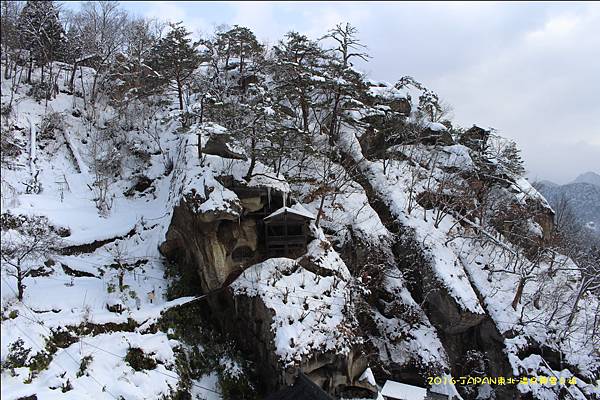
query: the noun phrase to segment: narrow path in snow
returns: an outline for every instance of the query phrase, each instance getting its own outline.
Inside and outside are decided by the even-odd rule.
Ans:
[[[35,164],[37,145],[37,135],[35,126],[30,123],[32,122],[29,123],[30,127],[30,172],[33,179],[36,175],[36,169]]]
[[[75,145],[69,133],[64,129],[63,135],[67,144],[67,147],[72,155],[76,162],[75,167],[77,171],[85,176],[89,179],[89,174],[86,166],[82,159],[77,147]]]

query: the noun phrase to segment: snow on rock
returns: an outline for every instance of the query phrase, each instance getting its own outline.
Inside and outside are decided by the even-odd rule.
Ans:
[[[195,213],[202,214],[230,215],[231,219],[239,218],[241,210],[241,205],[238,197],[234,192],[226,188],[216,180],[215,171],[208,165],[201,165],[198,159],[196,148],[198,139],[196,135],[188,135],[183,137],[179,147],[180,153],[176,162],[170,190],[171,195],[178,194]],[[176,196],[170,204],[177,205],[179,200]]]
[[[386,100],[403,99],[407,99],[407,92],[403,90],[399,90],[392,85],[386,82],[373,82],[367,91],[373,96],[380,97]]]
[[[447,131],[448,130],[446,126],[440,123],[436,122],[428,122],[428,120],[425,124],[425,127],[435,132]]]
[[[274,314],[271,328],[274,334],[274,340],[277,354],[284,365],[289,366],[320,353],[331,352],[338,354],[346,354],[359,339],[355,335],[352,328],[354,322],[350,314],[350,284],[338,275],[324,276],[318,275],[300,266],[297,261],[285,258],[274,258],[248,268],[231,286],[235,295],[258,296],[262,299],[266,307],[272,309]],[[336,264],[329,265],[329,269],[336,269],[343,277],[350,275],[341,259],[333,258]]]
[[[248,186],[255,187],[268,187],[274,190],[278,190],[282,193],[290,193],[290,188],[289,184],[282,175],[276,175],[268,170],[262,163],[257,163],[259,164],[255,174],[248,183]]]

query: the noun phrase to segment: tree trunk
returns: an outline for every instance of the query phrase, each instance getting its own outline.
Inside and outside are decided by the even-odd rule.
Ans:
[[[180,80],[177,80],[177,86],[179,105],[179,109],[182,110],[183,110],[183,99],[182,88],[182,84]]]
[[[568,320],[567,321],[567,327],[570,327],[574,319],[577,312],[578,306],[579,300],[580,302],[581,297],[585,290],[585,286],[586,286],[584,282],[583,281],[579,289],[574,303],[571,309]]]
[[[240,63],[239,70],[240,78],[244,79],[243,78],[243,49],[242,51],[243,44],[243,40],[240,45]]]
[[[251,142],[251,160],[249,168],[245,178],[248,182],[250,180],[256,163],[256,143],[255,132],[255,128],[253,127]]]
[[[96,90],[97,80],[98,76],[98,72],[97,71],[94,75],[94,77],[91,91],[90,96],[90,102],[91,104],[95,104]],[[83,80],[83,76],[82,74],[82,78]]]
[[[8,62],[8,55],[7,58],[7,62],[5,63],[4,78],[5,79],[10,79],[11,77],[11,73],[10,75],[11,70],[12,69],[8,66],[12,64]]]
[[[73,65],[73,67],[69,83],[69,89],[73,94],[74,90],[74,81],[77,67],[77,63],[76,61]]]
[[[316,227],[319,227],[321,216],[324,205],[326,194],[324,193],[321,198],[321,199],[318,211],[317,212],[317,217],[315,223]]]
[[[303,97],[301,101],[301,106],[303,125],[303,130],[308,133],[308,122],[309,112],[307,102],[305,98]]]
[[[17,268],[17,272],[16,276],[17,280],[18,298],[19,301],[22,301],[24,296],[24,292],[25,286],[23,283],[24,275],[19,265]]]
[[[83,99],[84,105],[84,110],[87,110],[87,102],[85,88],[83,77],[83,71],[81,65],[80,67],[80,76],[82,92]]]
[[[121,269],[118,274],[119,288],[122,293],[124,289],[124,273],[123,269]]]
[[[329,129],[329,145],[334,147],[335,143],[336,138],[337,140],[336,134],[337,120],[338,107],[340,99],[340,94],[339,89],[336,93],[333,110],[332,112],[331,121]]]
[[[199,120],[200,124],[203,124],[204,110],[204,96],[202,96],[200,100],[201,106]]]
[[[197,143],[198,153],[198,159],[201,160],[202,160],[202,139],[201,130],[199,130],[197,135],[198,145]]]
[[[522,277],[519,282],[512,304],[512,309],[516,310],[518,305],[521,301],[521,299],[525,285],[526,281],[526,278]]]
[[[30,57],[29,64],[29,66],[27,78],[27,83],[31,83],[31,78],[33,66],[33,61],[32,57]]]

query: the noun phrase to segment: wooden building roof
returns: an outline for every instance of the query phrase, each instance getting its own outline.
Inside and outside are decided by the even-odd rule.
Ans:
[[[274,220],[278,220],[289,216],[296,219],[312,220],[317,218],[308,211],[299,205],[295,205],[294,207],[282,207],[264,218],[264,222],[269,222]]]

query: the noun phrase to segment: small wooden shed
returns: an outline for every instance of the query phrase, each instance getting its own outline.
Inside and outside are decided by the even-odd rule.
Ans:
[[[298,204],[293,207],[282,207],[269,215],[263,219],[265,227],[265,240],[267,253],[268,257],[287,257],[294,258],[306,253],[308,239],[309,237],[309,227],[310,221],[316,219],[313,215]]]

